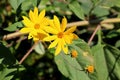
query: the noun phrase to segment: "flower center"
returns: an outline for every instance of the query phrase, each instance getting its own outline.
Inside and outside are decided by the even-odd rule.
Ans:
[[[40,27],[40,25],[39,24],[35,24],[34,27],[35,29],[39,29]]]
[[[61,33],[58,33],[58,38],[62,38],[64,36],[63,32],[59,32]]]

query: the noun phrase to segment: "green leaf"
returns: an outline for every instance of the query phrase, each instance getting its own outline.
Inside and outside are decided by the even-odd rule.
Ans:
[[[116,0],[116,4],[115,5],[120,8],[120,0],[118,1]]]
[[[109,13],[109,9],[105,8],[103,7],[105,6],[99,6],[95,7],[95,8],[92,12],[92,14],[94,14],[98,17],[102,17],[108,15]],[[102,11],[102,12],[101,13],[101,11]]]
[[[66,54],[62,52],[57,56],[55,56],[55,61],[58,67],[58,68],[62,74],[72,80],[91,80],[91,78],[92,78],[97,75],[92,76],[92,75],[89,76],[86,72],[85,68],[90,65],[93,65],[94,67],[94,63],[93,58],[91,54],[90,48],[87,44],[87,43],[80,39],[74,41],[73,42],[71,45],[69,45],[70,50],[69,48],[69,50],[70,54],[68,55],[64,55]],[[71,56],[71,52],[72,50],[76,50],[78,54],[76,58],[72,58]],[[87,53],[86,55],[83,53]],[[94,75],[94,72],[93,73]]]
[[[120,50],[119,50],[115,47],[108,45],[107,44],[104,48],[105,56],[107,63],[107,64],[109,71],[109,75],[114,78],[116,80],[120,80],[120,70],[119,72],[120,68],[120,57],[119,59],[120,55]],[[114,77],[115,75],[115,78]]]
[[[17,9],[23,1],[26,1],[24,0],[9,0],[10,3],[14,10],[16,11]]]
[[[23,27],[23,26],[22,22],[17,22],[13,24],[12,24],[3,30],[10,31],[15,31],[19,28]]]
[[[70,45],[71,49],[70,47],[71,50],[76,50],[79,54],[77,58],[75,59],[79,62],[78,63],[82,65],[82,67],[85,67],[87,65],[94,65],[94,62],[90,48],[87,43],[83,40],[82,39],[78,39],[72,42],[74,43]]]
[[[70,9],[74,12],[77,17],[84,20],[85,18],[84,19],[84,14],[83,10],[80,5],[78,1],[74,1],[68,5]]]
[[[103,48],[104,46],[99,43],[100,44],[96,44],[98,45],[92,47],[92,52],[94,55],[95,67],[96,71],[98,78],[97,76],[98,79],[96,80],[109,80],[107,79],[108,77],[108,73],[107,64],[105,63],[107,63],[105,58],[105,54],[103,50]]]
[[[55,56],[55,61],[58,67],[58,68],[64,76],[69,78],[71,80],[90,80],[90,79],[87,74],[83,71],[82,72],[83,69],[82,68],[75,59],[72,59],[69,55],[65,55],[64,53],[59,54],[61,55]]]
[[[92,4],[93,2],[95,6],[100,0],[91,0]]]
[[[92,47],[93,56],[94,56],[95,65],[95,69],[97,74],[97,78],[99,78],[96,80],[119,80],[120,78],[120,74],[119,76],[120,72],[119,74],[120,62],[119,58],[120,54],[120,51],[114,47],[110,46],[111,45],[105,44],[104,45],[100,43],[102,43],[101,32],[101,30],[99,30],[98,33],[98,44]]]
[[[22,66],[17,65],[15,66],[9,67],[5,67],[2,65],[0,65],[0,80],[11,80],[14,76],[14,75],[20,71],[23,71],[24,69],[24,67]]]
[[[45,54],[45,49],[42,43],[40,41],[35,47],[34,49],[37,53],[41,55]]]
[[[116,48],[120,47],[120,40],[118,40],[117,42],[116,40],[115,47],[118,47]]]
[[[116,6],[120,7],[120,0],[103,0],[102,3],[103,6],[106,7],[111,7]]]
[[[3,45],[0,43],[0,80],[11,80],[15,74],[22,70],[24,70],[24,68],[16,64],[18,63],[15,58],[10,52],[8,48],[7,48]]]
[[[120,35],[119,29],[117,30],[112,30],[105,36],[108,38],[112,38],[116,37]]]
[[[46,3],[50,0],[41,0],[40,5],[46,5]]]
[[[2,72],[0,69],[0,80],[11,80],[13,76],[14,75],[9,75],[9,73],[13,72],[17,69],[11,69],[3,68]],[[0,68],[1,68],[1,67],[0,66]]]
[[[16,62],[16,60],[13,56],[9,50],[10,49],[7,49],[4,45],[3,47],[2,43],[0,43],[0,64],[11,65],[15,64]]]
[[[85,14],[88,15],[92,7],[93,3],[89,0],[79,0],[81,4],[82,9],[83,9]]]
[[[37,0],[25,0],[21,5],[21,9],[25,11],[30,9],[30,8],[38,6],[37,5]]]

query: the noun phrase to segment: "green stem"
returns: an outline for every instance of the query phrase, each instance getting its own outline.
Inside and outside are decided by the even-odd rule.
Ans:
[[[101,33],[101,26],[99,24],[98,35],[98,44],[101,44],[102,40]]]

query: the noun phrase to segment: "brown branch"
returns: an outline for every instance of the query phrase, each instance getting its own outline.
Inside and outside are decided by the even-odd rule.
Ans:
[[[93,24],[97,24],[97,23],[101,24],[112,23],[116,23],[120,22],[120,18],[110,18],[112,19],[107,19],[102,21],[98,20],[93,20],[89,22],[90,21],[82,21],[72,22],[67,24],[67,27],[76,26],[86,26],[90,24],[90,23]]]
[[[107,19],[102,21],[98,20],[94,20],[89,22],[90,21],[80,21],[72,22],[67,24],[67,27],[76,26],[86,26],[90,24],[91,23],[97,23],[101,24],[110,23],[116,23],[120,22],[120,18],[110,18],[112,19]],[[13,33],[6,35],[3,36],[3,40],[7,40],[18,37],[22,35],[25,35],[27,33],[14,32],[16,33]]]
[[[87,21],[75,21],[77,22],[72,22],[67,24],[67,27],[76,26],[84,26],[89,25],[89,22]]]
[[[11,33],[3,36],[3,40],[7,40],[15,38],[20,36],[23,35],[27,34],[27,33],[15,32],[13,33]]]
[[[98,25],[97,26],[90,38],[88,42],[88,44],[89,46],[92,41],[95,35],[100,28],[102,26]]]
[[[29,50],[22,58],[19,62],[19,64],[23,64],[22,63],[28,56],[33,50],[37,43],[38,45],[38,42],[36,42],[34,43],[34,44]]]

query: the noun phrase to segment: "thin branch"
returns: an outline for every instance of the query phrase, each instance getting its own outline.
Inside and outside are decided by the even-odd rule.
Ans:
[[[101,26],[98,24],[96,28],[90,38],[88,42],[88,44],[89,46],[92,41],[95,35],[100,28]]]
[[[67,24],[67,27],[78,26],[86,26],[90,24],[91,23],[96,23],[97,25],[97,23],[101,24],[112,23],[116,23],[120,22],[120,18],[110,18],[112,19],[107,19],[102,21],[98,20],[94,20],[89,22],[90,21],[80,21],[72,22]],[[6,35],[3,36],[3,40],[7,40],[18,37],[22,35],[28,34],[26,33],[14,32],[16,33],[13,33]]]
[[[67,24],[67,27],[76,26],[86,26],[90,24],[90,23],[93,24],[97,24],[97,23],[101,24],[114,23],[119,23],[120,22],[120,18],[110,18],[112,19],[107,19],[102,21],[98,20],[86,21],[80,21],[72,22]]]
[[[27,34],[27,33],[15,32],[13,33],[11,33],[3,36],[3,40],[7,40],[15,38],[20,36],[23,35]]]
[[[34,44],[29,50],[22,58],[19,62],[19,64],[23,64],[22,63],[28,56],[33,50],[37,43],[38,45],[38,42],[36,42],[34,43]]]

